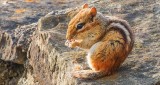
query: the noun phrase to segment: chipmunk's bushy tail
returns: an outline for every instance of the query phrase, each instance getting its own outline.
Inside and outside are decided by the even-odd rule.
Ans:
[[[97,79],[111,74],[112,73],[105,72],[101,72],[90,70],[79,70],[81,71],[77,71],[73,72],[73,77],[83,79],[89,79],[87,80]]]

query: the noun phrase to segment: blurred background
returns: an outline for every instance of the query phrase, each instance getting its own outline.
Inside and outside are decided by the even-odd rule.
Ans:
[[[39,18],[43,16],[52,11],[65,9],[71,7],[75,8],[74,7],[84,4],[82,3],[89,2],[86,0],[0,0],[0,29],[4,29],[8,30],[9,29],[13,29],[19,25],[30,24],[34,22],[37,22]]]

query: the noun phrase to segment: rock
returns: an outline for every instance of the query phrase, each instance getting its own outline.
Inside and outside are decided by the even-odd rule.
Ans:
[[[67,1],[63,1],[53,0],[55,1],[45,0],[41,1],[35,0],[22,0],[24,1],[20,0],[0,0],[0,29],[7,30],[12,30],[16,28],[18,27],[16,26],[22,25],[20,26],[29,24],[34,23],[36,23],[39,19],[39,18],[44,16],[49,12],[53,11],[54,10],[60,10],[65,9],[71,7],[78,7],[74,4],[82,4],[88,1],[79,1],[71,0],[69,1],[65,0]]]
[[[7,61],[9,61],[19,64],[23,64],[26,58],[28,48],[31,41],[31,37],[36,28],[33,27],[36,27],[36,24],[31,24],[33,25],[18,27],[14,30],[13,30],[10,32],[0,31],[0,59]]]
[[[51,12],[45,16],[39,19],[38,24],[38,28],[42,30],[45,30],[53,28],[59,24],[61,22],[65,22],[67,19],[67,15],[65,13],[57,14],[56,15],[56,10],[55,12]]]
[[[63,55],[64,52],[68,52],[70,49],[65,46],[64,47],[65,37],[66,28],[67,28],[66,22],[58,26],[59,27],[52,28],[52,26],[48,26],[51,30],[46,31],[46,29],[41,27],[45,27],[42,25],[46,25],[45,23],[41,22],[39,22],[39,24],[42,23],[39,29],[35,32],[32,38],[32,42],[30,43],[29,48],[27,54],[28,61],[28,65],[31,66],[31,72],[27,72],[27,75],[31,75],[28,79],[28,76],[25,80],[23,77],[22,81],[20,78],[19,85],[24,84],[23,81],[24,80],[29,82],[27,83],[32,82],[32,81],[29,81],[30,77],[34,80],[33,81],[38,81],[35,83],[45,85],[59,85],[63,84],[65,85],[74,83],[72,82],[68,82],[71,80],[66,78],[68,78],[68,77],[66,73],[69,73],[71,70],[72,69],[67,67],[71,66],[71,61],[70,63],[66,62],[70,60],[69,56],[67,56]],[[48,21],[48,19],[54,18],[58,15],[52,15],[54,16],[50,16],[50,18],[46,17],[43,18],[47,21]],[[67,14],[66,13],[64,17],[64,15],[60,16],[65,19]],[[54,21],[50,22],[49,20],[49,23],[57,23],[57,22]],[[58,23],[57,26],[58,24],[61,22],[58,22]],[[42,28],[43,30],[43,31],[41,30]],[[61,81],[63,82],[58,82]]]
[[[23,72],[24,74],[24,66],[22,65],[17,64],[10,62],[8,62],[0,60],[0,85],[16,85],[19,79],[20,77],[21,79]]]
[[[60,11],[53,11],[49,13],[43,17],[41,17],[38,21],[38,28],[41,30],[45,30],[49,29],[56,28],[56,26],[60,26],[58,24],[64,23],[68,23],[66,22],[70,20],[68,19],[71,18],[75,16],[78,12],[80,9],[81,8],[77,8],[73,9],[68,9]]]
[[[1,20],[0,21],[0,29],[2,29],[6,28],[6,30],[11,30],[17,27],[18,25],[17,26],[18,23],[14,21]]]
[[[154,6],[153,11],[155,14],[160,14],[160,4],[155,4],[155,8]]]
[[[159,44],[160,38],[159,22],[160,18],[157,14],[158,13],[157,5],[155,5],[155,2],[148,0],[144,0],[138,1],[140,0],[128,1],[124,0],[118,1],[115,0],[111,1],[104,1],[96,0],[91,2],[91,6],[95,6],[102,12],[107,15],[113,15],[121,17],[128,20],[133,28],[134,33],[136,37],[135,38],[135,43],[134,48],[132,52],[120,68],[118,72],[110,76],[106,76],[106,77],[95,80],[84,80],[76,79],[72,77],[72,72],[76,70],[85,69],[89,69],[85,59],[86,53],[82,50],[77,48],[75,49],[71,49],[65,46],[64,47],[65,37],[67,26],[68,20],[74,16],[80,8],[70,10],[70,9],[61,10],[57,11],[53,11],[49,13],[38,21],[38,23],[34,23],[29,25],[20,26],[15,29],[6,31],[0,29],[0,69],[0,84],[5,85],[5,84],[9,85],[13,84],[22,85],[79,85],[126,85],[130,84],[133,85],[159,85],[160,79],[160,62],[159,58],[160,52]],[[80,68],[75,68],[78,66]]]

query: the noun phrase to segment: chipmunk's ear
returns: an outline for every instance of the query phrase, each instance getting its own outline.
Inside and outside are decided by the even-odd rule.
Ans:
[[[88,4],[86,3],[82,6],[83,10],[84,8],[88,8]]]
[[[94,7],[92,7],[90,11],[90,12],[93,17],[96,16],[97,12],[96,8]]]

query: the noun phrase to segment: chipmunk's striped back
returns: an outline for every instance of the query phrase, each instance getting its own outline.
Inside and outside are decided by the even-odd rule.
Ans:
[[[113,16],[104,16],[100,13],[98,12],[95,18],[95,20],[99,21],[100,25],[101,25],[102,29],[106,29],[107,32],[109,32],[109,30],[114,29],[120,32],[122,33],[120,34],[122,34],[124,38],[126,43],[129,44],[130,48],[129,50],[131,50],[133,48],[134,40],[134,36],[131,30],[131,28],[127,21],[123,20]]]

